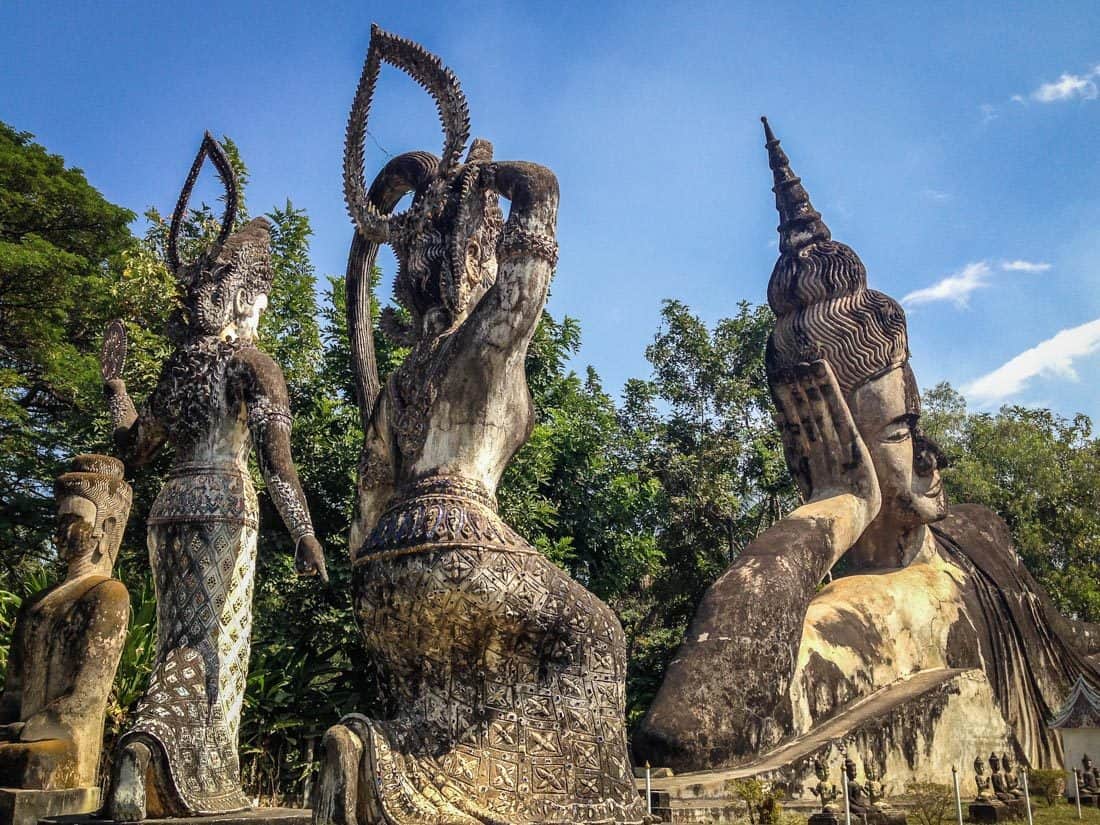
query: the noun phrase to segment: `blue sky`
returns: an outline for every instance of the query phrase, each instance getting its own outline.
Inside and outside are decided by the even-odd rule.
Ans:
[[[342,132],[373,22],[424,43],[457,72],[470,102],[474,135],[493,140],[498,158],[533,160],[555,169],[561,183],[560,262],[550,308],[581,319],[585,345],[575,366],[594,364],[610,390],[648,373],[643,351],[656,332],[661,299],[679,297],[710,322],[734,312],[739,299],[762,302],[776,251],[770,180],[758,117],[767,114],[834,237],[853,246],[868,266],[871,285],[906,301],[917,378],[925,387],[943,379],[966,391],[973,409],[1022,402],[1100,417],[1100,97],[1100,3],[713,3],[226,3],[9,3],[0,6],[0,117],[80,167],[107,197],[140,213],[149,204],[169,212],[204,129],[235,138],[251,170],[249,205],[253,212],[293,199],[314,221],[313,254],[319,273],[342,273],[350,230],[341,195]],[[389,153],[440,147],[431,102],[395,70],[386,70],[370,128]],[[386,157],[371,146],[369,175]]]

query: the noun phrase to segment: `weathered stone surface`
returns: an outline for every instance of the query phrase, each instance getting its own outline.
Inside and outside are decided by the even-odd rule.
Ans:
[[[1057,763],[1060,748],[1045,723],[1077,677],[1099,687],[1100,628],[1062,618],[1016,556],[1006,525],[990,511],[968,504],[948,509],[939,473],[944,457],[919,429],[920,396],[910,364],[905,315],[896,301],[867,287],[866,271],[853,249],[834,241],[769,128],[765,127],[780,223],[780,254],[767,293],[777,321],[765,357],[770,386],[778,409],[787,461],[807,502],[754,541],[708,591],[645,719],[634,737],[635,757],[683,773],[745,765],[767,759],[898,685],[909,704],[923,702],[913,686],[927,683],[930,714],[910,720],[906,742],[891,743],[884,753],[903,753],[906,764],[889,768],[898,783],[925,773],[925,765],[965,764],[974,753],[953,742],[990,741],[998,751],[1019,753],[1035,768]],[[980,670],[985,685],[974,685],[963,715],[945,719],[936,674]],[[821,587],[830,570],[843,556],[850,574]],[[917,736],[943,750],[921,754],[912,744]]]
[[[634,786],[626,745],[624,715],[625,643],[619,621],[608,607],[543,557],[499,517],[494,494],[503,470],[531,432],[533,414],[524,371],[525,354],[542,312],[556,257],[557,181],[549,170],[531,163],[495,161],[489,143],[475,139],[463,160],[470,129],[466,101],[453,74],[418,45],[375,29],[349,123],[344,190],[357,228],[347,272],[349,328],[365,435],[358,485],[358,506],[349,543],[354,556],[354,609],[367,646],[386,675],[394,713],[382,720],[352,714],[328,732],[315,823],[519,822],[642,823],[646,809]],[[382,61],[406,71],[435,98],[445,135],[442,157],[414,151],[390,160],[368,189],[362,170],[367,114]],[[412,350],[382,389],[374,364],[367,284],[379,243],[391,243],[400,265],[394,291],[412,323],[384,314],[386,333]],[[415,193],[410,212],[389,214],[409,191]],[[501,197],[511,202],[506,222],[498,205]]]
[[[146,825],[307,825],[311,818],[311,811],[304,809],[272,808],[255,808],[250,810],[241,812],[179,818],[153,818],[145,820]],[[91,816],[66,816],[46,818],[41,825],[124,825],[121,821],[101,818],[97,815]]]
[[[231,235],[237,205],[234,172],[220,145],[207,133],[180,195],[168,237],[168,260],[180,286],[183,307],[172,320],[169,333],[175,345],[162,370],[158,385],[139,413],[119,376],[125,341],[116,326],[107,337],[104,377],[119,450],[134,467],[149,461],[166,441],[174,447],[174,463],[148,518],[148,546],[157,594],[157,656],[150,682],[118,744],[106,809],[113,816],[137,821],[151,814],[189,816],[246,810],[250,803],[239,785],[238,730],[249,661],[252,595],[259,512],[247,460],[253,444],[269,492],[297,547],[299,573],[324,573],[324,564],[290,452],[291,415],[285,381],[276,362],[255,347],[256,330],[272,284],[268,221],[258,217]],[[212,160],[226,188],[226,209],[217,241],[190,263],[178,260],[177,237],[194,183],[206,157]]]
[[[64,804],[85,805],[91,788],[96,788],[106,704],[122,650],[129,618],[129,597],[125,587],[111,575],[129,513],[131,492],[124,480],[122,463],[106,456],[84,455],[74,458],[71,471],[59,477],[55,486],[59,515],[57,547],[68,568],[64,580],[26,599],[19,610],[13,633],[3,694],[0,698],[0,785],[12,810],[34,811],[36,806],[46,806],[52,812],[65,812]],[[18,789],[43,791],[45,795],[20,793]]]
[[[99,807],[100,792],[98,787],[80,787],[75,788],[52,790],[34,790],[7,788],[0,788],[0,821],[6,825],[37,825],[43,818],[67,814],[80,814],[94,811]]]

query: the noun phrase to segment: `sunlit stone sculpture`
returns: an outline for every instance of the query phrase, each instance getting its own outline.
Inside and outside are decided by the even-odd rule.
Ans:
[[[620,624],[609,608],[542,556],[498,516],[494,494],[503,470],[530,434],[534,415],[523,369],[527,348],[543,309],[556,257],[557,180],[549,170],[531,163],[494,161],[488,142],[475,139],[462,160],[470,129],[466,101],[453,74],[421,47],[375,28],[348,129],[345,182],[348,205],[357,227],[349,265],[349,324],[366,435],[360,466],[358,509],[351,535],[356,615],[367,647],[386,674],[394,715],[381,720],[352,714],[326,733],[321,785],[314,811],[316,823],[641,823],[645,811],[628,762],[624,718],[625,643]],[[413,151],[390,160],[368,189],[362,171],[366,115],[382,61],[406,71],[433,96],[445,131],[442,157]],[[394,289],[410,323],[383,315],[386,332],[412,350],[381,390],[374,366],[366,291],[371,263],[381,243],[391,243],[400,265]],[[414,193],[409,212],[388,217],[403,195]],[[512,202],[504,221],[497,196]]]
[[[129,618],[129,598],[125,586],[111,576],[130,509],[131,489],[123,479],[123,462],[101,455],[78,455],[73,461],[71,470],[57,478],[58,529],[56,547],[67,568],[65,579],[28,598],[21,606],[13,632],[0,710],[0,822],[34,825],[41,816],[94,811],[99,799],[98,769],[108,697],[123,647]]]
[[[237,194],[232,168],[220,145],[207,133],[176,206],[168,239],[168,261],[180,285],[184,309],[170,330],[176,346],[163,367],[157,387],[139,414],[117,375],[106,382],[118,448],[132,465],[144,464],[167,440],[175,448],[175,461],[148,517],[148,542],[157,595],[157,661],[148,687],[119,743],[106,810],[113,819],[132,821],[151,815],[189,816],[246,810],[251,804],[239,785],[238,731],[250,651],[251,609],[259,510],[247,463],[252,443],[270,494],[296,545],[299,573],[324,575],[324,564],[290,452],[291,417],[286,386],[279,366],[255,345],[256,328],[272,284],[268,221],[257,217],[232,234]],[[226,209],[217,241],[191,262],[180,262],[176,241],[192,188],[206,156],[212,160],[226,188]]]
[[[768,344],[766,364],[790,467],[806,502],[756,539],[709,589],[634,741],[635,757],[682,772],[767,762],[780,744],[792,745],[782,754],[804,761],[819,745],[813,734],[827,720],[830,737],[842,737],[907,769],[899,776],[941,781],[953,765],[978,749],[1016,750],[1034,767],[1050,766],[1060,755],[1047,721],[1079,674],[1094,687],[1100,684],[1094,656],[1100,649],[1100,628],[1063,619],[1018,559],[1005,524],[989,510],[969,504],[947,508],[940,472],[944,458],[920,429],[920,398],[909,360],[905,312],[892,298],[868,288],[864,266],[852,248],[834,241],[769,128],[765,130],[780,223],[780,254],[767,291],[777,322]],[[843,557],[849,574],[823,586],[828,572]]]

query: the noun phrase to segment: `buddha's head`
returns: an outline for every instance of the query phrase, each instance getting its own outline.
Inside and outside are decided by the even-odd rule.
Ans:
[[[1014,759],[1007,751],[1002,754],[1001,760],[1002,770],[1007,773],[1012,771],[1014,767]]]
[[[109,575],[119,551],[131,504],[132,488],[123,480],[124,466],[118,459],[100,455],[79,455],[73,459],[71,470],[58,477],[55,483],[55,495],[58,507],[57,547],[59,554],[71,570],[90,571],[95,570]]]
[[[492,147],[488,141],[473,140],[463,160],[462,154],[470,135],[468,104],[455,75],[435,56],[409,40],[390,34],[374,25],[364,69],[349,116],[344,170],[345,200],[360,236],[375,246],[389,242],[397,258],[398,272],[394,284],[394,295],[409,317],[407,321],[391,310],[383,312],[381,322],[388,337],[406,345],[433,339],[459,325],[497,278],[497,246],[504,222],[497,194],[491,187]],[[436,103],[443,134],[443,146],[440,156],[424,151],[407,152],[391,159],[367,188],[364,167],[367,123],[375,86],[383,61],[402,70],[426,90]],[[390,214],[407,194],[413,194],[410,208],[398,214]]]
[[[897,302],[883,293],[868,289],[865,266],[849,246],[835,241],[810,200],[768,124],[764,123],[777,207],[780,215],[780,255],[769,282],[768,301],[777,318],[767,346],[766,369],[773,389],[799,364],[824,359],[829,363],[871,457],[883,498],[877,521],[903,530],[939,520],[946,516],[946,499],[938,469],[946,465],[940,450],[920,429],[920,395],[910,366],[905,313]],[[812,494],[799,456],[788,456],[789,467],[805,496]]]
[[[274,276],[270,258],[270,222],[262,217],[251,220],[236,231],[232,232],[237,210],[237,183],[231,163],[221,145],[207,132],[182,191],[173,216],[168,239],[168,261],[180,287],[183,311],[174,319],[173,332],[176,338],[197,338],[215,336],[250,344],[256,336],[261,315],[267,307]],[[225,188],[225,209],[218,237],[191,261],[183,262],[179,257],[178,238],[194,183],[206,158],[210,158]]]
[[[844,761],[844,772],[849,780],[855,780],[857,773],[857,765],[851,757],[846,757]]]
[[[982,757],[978,756],[974,761],[973,766],[976,776],[984,776],[986,764]]]
[[[865,776],[868,781],[874,781],[880,778],[877,770],[872,762],[865,760],[864,763],[864,770]]]
[[[999,773],[1001,769],[1000,760],[996,753],[991,753],[988,759],[989,766],[992,773]]]
[[[824,760],[820,758],[815,758],[814,763],[814,769],[816,777],[823,782],[828,779],[828,767]]]

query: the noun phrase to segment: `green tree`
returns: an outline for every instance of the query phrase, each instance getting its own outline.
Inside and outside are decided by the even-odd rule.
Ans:
[[[134,244],[128,225],[134,214],[105,200],[78,169],[66,167],[62,158],[49,153],[29,135],[0,122],[0,565],[0,586],[17,587],[28,564],[39,565],[49,558],[54,519],[51,483],[70,454],[102,444],[102,433],[95,426],[101,396],[96,353],[102,330],[114,310],[114,289],[125,254]]]
[[[964,398],[945,382],[924,393],[923,426],[942,445],[953,465],[943,473],[951,501],[981,503],[998,513],[1009,524],[1017,549],[1026,566],[1043,583],[1060,609],[1071,616],[1092,621],[1100,621],[1100,442],[1093,433],[1091,419],[1080,414],[1069,420],[1048,410],[1005,405],[996,414],[968,413]]]

